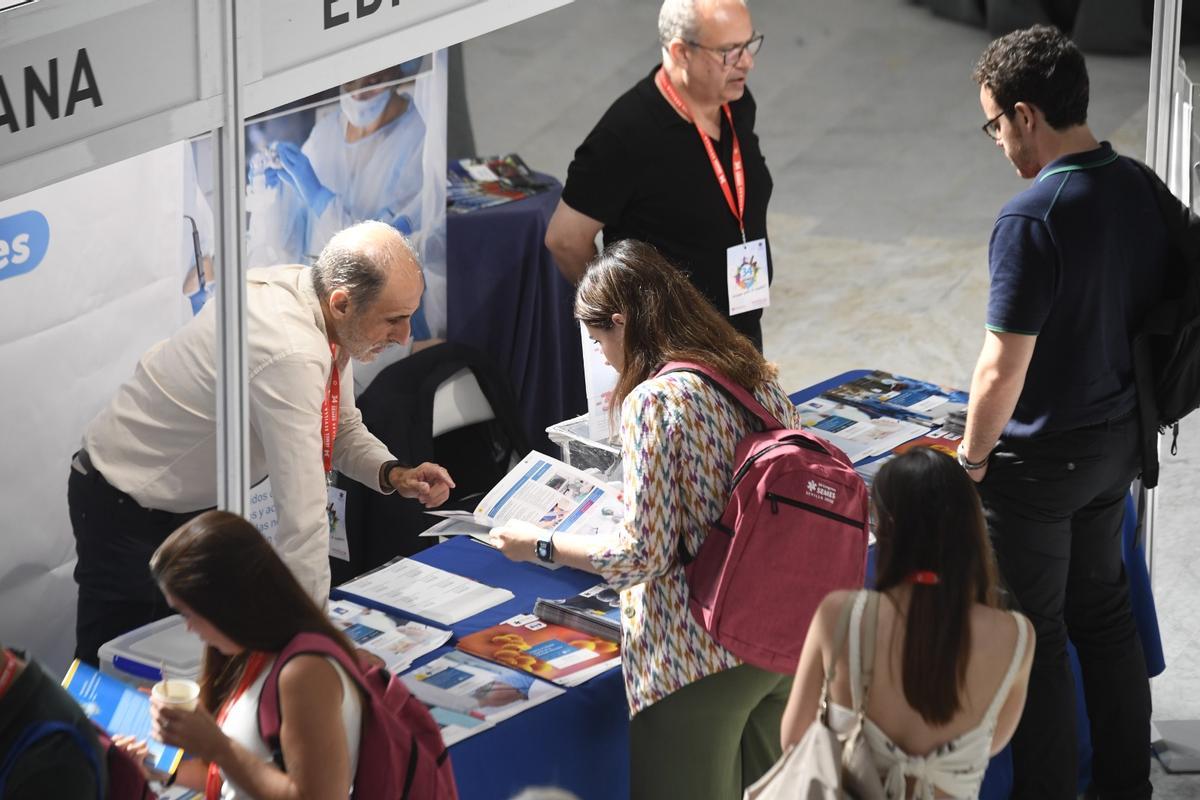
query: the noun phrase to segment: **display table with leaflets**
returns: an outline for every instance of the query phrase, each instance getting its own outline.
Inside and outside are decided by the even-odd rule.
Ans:
[[[473,346],[488,355],[509,376],[531,446],[545,452],[554,452],[544,432],[548,426],[586,410],[579,327],[573,316],[573,289],[560,273],[544,243],[546,228],[561,195],[561,185],[553,177],[537,174],[552,187],[531,197],[447,217],[447,268],[448,340]]]
[[[465,800],[503,800],[530,786],[555,786],[571,790],[583,800],[615,800],[629,795],[628,710],[620,668],[612,669],[543,703],[526,710],[451,746],[450,751],[461,797]],[[566,598],[596,584],[598,577],[565,567],[553,571],[532,563],[512,563],[496,550],[464,536],[444,542],[411,557],[416,561],[495,587],[512,591],[513,598],[449,626],[455,637],[449,644],[414,662],[418,667],[448,652],[456,641],[519,614],[531,613],[537,598]],[[1163,670],[1163,658],[1144,557],[1136,536],[1136,522],[1130,501],[1124,530],[1131,595],[1150,674],[1157,674]],[[988,800],[1008,797],[1011,784],[1011,758],[1007,748],[991,761],[980,796]],[[1090,775],[1090,744],[1077,663],[1071,653],[1076,676],[1081,775]],[[861,370],[842,374],[791,395],[791,400],[799,406],[838,386],[869,374]],[[142,641],[132,633],[121,638]],[[869,556],[868,584],[873,567]]]
[[[571,790],[583,800],[605,800],[628,797],[628,711],[621,670],[616,668],[450,747],[456,780],[462,800],[504,800],[530,785],[555,786]],[[492,586],[512,590],[514,598],[451,626],[456,640],[519,614],[530,612],[539,597],[560,599],[571,596],[596,583],[599,577],[564,567],[553,571],[531,563],[513,563],[494,549],[466,537],[457,537],[415,555],[413,559]],[[421,665],[453,648],[444,647],[414,663]]]

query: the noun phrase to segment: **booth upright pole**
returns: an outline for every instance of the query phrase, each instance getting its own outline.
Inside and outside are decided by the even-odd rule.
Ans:
[[[218,361],[216,388],[217,421],[218,507],[244,515],[248,485],[248,400],[246,354],[244,231],[244,126],[239,66],[237,0],[224,0],[222,5],[223,101],[223,125],[214,134],[214,159],[220,206],[221,275],[216,299],[216,342]]]

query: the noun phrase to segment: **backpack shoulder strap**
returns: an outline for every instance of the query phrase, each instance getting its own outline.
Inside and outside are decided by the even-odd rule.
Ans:
[[[0,766],[0,797],[4,797],[7,780],[21,755],[44,738],[57,734],[66,734],[84,754],[92,769],[92,773],[96,781],[96,792],[97,800],[103,800],[100,766],[95,750],[83,735],[73,724],[63,721],[39,721],[31,724],[23,730],[12,745]]]
[[[264,682],[258,705],[258,722],[260,737],[269,745],[278,740],[281,724],[281,712],[279,702],[279,678],[283,668],[293,657],[304,654],[316,654],[334,659],[358,685],[363,692],[369,694],[369,689],[363,678],[362,667],[335,642],[325,635],[318,633],[301,633],[294,637],[276,658]]]
[[[738,403],[757,417],[763,424],[766,430],[777,430],[786,427],[746,389],[717,371],[696,362],[675,361],[665,364],[655,375],[659,376],[674,372],[692,372],[706,378]]]

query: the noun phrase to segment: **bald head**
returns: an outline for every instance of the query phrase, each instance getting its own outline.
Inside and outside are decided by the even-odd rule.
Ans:
[[[725,6],[746,6],[745,0],[664,0],[659,12],[658,25],[660,42],[665,49],[674,39],[680,39],[686,42],[694,42],[699,40],[704,22],[713,16]]]
[[[352,305],[359,309],[366,309],[376,300],[390,278],[400,278],[404,284],[421,279],[421,269],[418,257],[406,237],[390,225],[376,221],[365,221],[341,230],[330,239],[313,266],[313,282],[319,299],[326,303],[337,288],[345,290]]]

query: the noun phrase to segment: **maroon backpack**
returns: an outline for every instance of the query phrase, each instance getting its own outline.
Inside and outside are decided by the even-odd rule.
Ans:
[[[677,555],[685,568],[691,613],[716,641],[745,662],[777,673],[794,674],[812,616],[823,598],[833,590],[863,588],[868,540],[867,490],[845,453],[807,431],[787,429],[745,389],[704,365],[672,361],[657,373],[684,371],[700,374],[761,420],[765,430],[747,434],[737,445],[730,497],[720,518],[711,524],[705,540],[693,558],[680,536]]]
[[[281,723],[278,689],[279,672],[292,657],[302,654],[317,654],[334,658],[361,688],[365,696],[357,768],[353,783],[353,797],[386,800],[454,800],[458,797],[450,759],[438,726],[424,705],[413,696],[401,681],[380,667],[364,668],[327,636],[317,633],[303,633],[296,636],[278,656],[264,683],[258,710],[258,725],[261,738],[279,758],[279,735]]]

